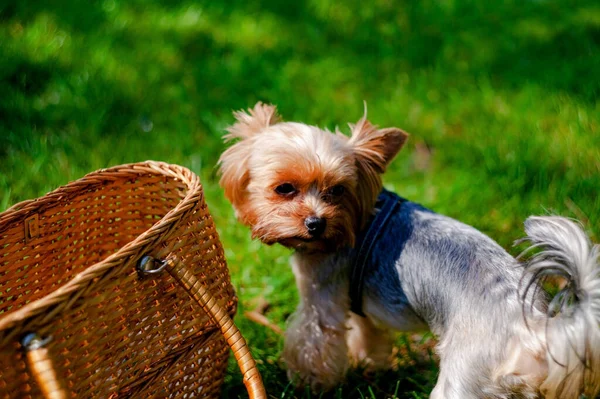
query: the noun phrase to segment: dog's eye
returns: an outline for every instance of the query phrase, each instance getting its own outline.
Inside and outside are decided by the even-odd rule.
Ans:
[[[341,185],[335,185],[328,190],[328,194],[334,197],[339,197],[344,194],[345,190],[345,187]]]
[[[288,196],[292,195],[296,193],[296,188],[290,183],[284,183],[280,185],[278,185],[275,189],[276,193],[284,196]]]

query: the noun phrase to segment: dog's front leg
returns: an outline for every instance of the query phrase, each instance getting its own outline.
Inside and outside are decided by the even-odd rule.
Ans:
[[[288,368],[288,377],[299,385],[309,385],[314,392],[330,389],[342,382],[348,367],[347,349],[345,336],[346,330],[343,322],[328,317],[324,317],[314,305],[300,305],[292,318],[286,331],[283,358]]]
[[[300,295],[300,303],[296,311],[289,320],[285,335],[285,341],[283,353],[283,359],[287,365],[289,378],[299,385],[309,385],[314,392],[331,389],[342,382],[348,369],[348,360],[346,339],[348,307],[347,285],[343,279],[339,279],[333,274],[323,274],[324,268],[308,270],[302,265],[293,264]]]
[[[347,340],[349,356],[353,367],[364,367],[366,372],[373,372],[379,370],[384,370],[390,368],[391,362],[393,342],[393,338],[391,334],[387,329],[377,328],[370,319],[351,313],[347,323],[349,328],[347,335]]]

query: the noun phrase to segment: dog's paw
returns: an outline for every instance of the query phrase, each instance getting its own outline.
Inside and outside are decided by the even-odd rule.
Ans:
[[[330,391],[343,382],[345,375],[329,375],[319,374],[309,371],[303,371],[288,369],[287,374],[289,381],[291,381],[298,390],[304,390],[307,386],[314,394]]]

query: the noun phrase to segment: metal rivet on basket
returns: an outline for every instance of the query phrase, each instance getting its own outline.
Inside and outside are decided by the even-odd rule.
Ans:
[[[24,224],[25,232],[24,236],[25,238],[25,243],[28,244],[32,240],[38,237],[40,232],[39,225],[39,218],[38,214],[34,214],[26,219]]]
[[[148,255],[144,255],[139,261],[136,267],[136,269],[140,277],[140,278],[148,274],[155,274],[159,273],[166,267],[168,262],[164,260],[160,260]]]
[[[33,351],[39,349],[43,347],[52,340],[51,335],[43,339],[36,333],[29,333],[21,340],[21,344],[26,351]]]

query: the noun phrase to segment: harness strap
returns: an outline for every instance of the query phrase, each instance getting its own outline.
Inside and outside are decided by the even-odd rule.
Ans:
[[[350,301],[350,310],[356,314],[365,317],[362,307],[363,303],[363,299],[364,277],[368,260],[374,244],[383,230],[390,217],[402,203],[406,201],[402,198],[384,189],[379,196],[375,206],[376,212],[373,219],[368,227],[362,231],[358,238],[355,248],[357,249],[356,256],[353,257],[353,261],[351,267],[351,271],[349,291]]]

